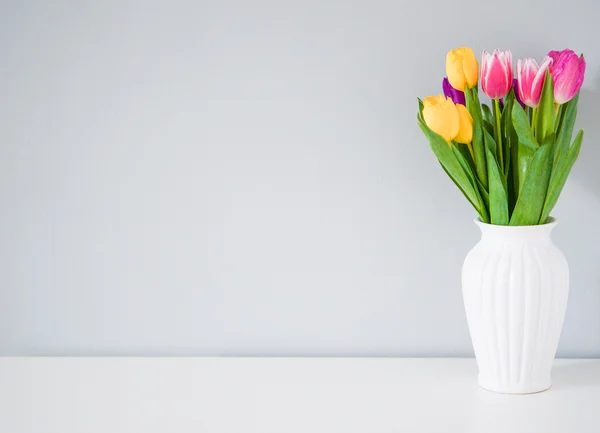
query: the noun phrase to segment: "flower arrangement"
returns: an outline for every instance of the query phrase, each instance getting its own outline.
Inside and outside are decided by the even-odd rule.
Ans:
[[[511,51],[482,52],[480,78],[478,61],[470,48],[459,48],[448,52],[446,60],[446,77],[442,81],[443,94],[427,97],[419,101],[418,122],[441,166],[475,209],[483,223],[517,226],[543,224],[547,222],[580,150],[583,137],[582,129],[571,142],[577,111],[578,98],[585,71],[585,59],[571,50],[551,51],[539,64],[532,57],[518,60],[514,79]],[[478,81],[484,94],[491,98],[491,104],[480,103]]]

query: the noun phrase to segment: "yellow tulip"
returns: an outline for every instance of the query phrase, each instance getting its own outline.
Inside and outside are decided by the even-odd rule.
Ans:
[[[473,51],[469,48],[460,47],[455,50],[448,51],[446,59],[446,73],[451,86],[464,92],[466,87],[471,88],[477,85],[478,77],[478,63]]]
[[[460,120],[458,112],[455,105],[450,98],[446,98],[445,95],[439,95],[426,97],[423,101],[423,119],[429,128],[444,138],[448,143],[454,139],[459,132],[460,126]]]
[[[456,104],[456,108],[458,113],[459,121],[459,131],[454,140],[459,143],[470,145],[472,140],[473,132],[473,121],[472,117],[465,106],[460,104]]]

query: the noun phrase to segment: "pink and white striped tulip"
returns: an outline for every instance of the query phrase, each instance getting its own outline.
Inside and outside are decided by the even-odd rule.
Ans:
[[[525,105],[533,108],[538,107],[545,78],[546,71],[554,61],[551,57],[546,56],[540,66],[534,58],[519,59],[517,62],[517,70],[518,88],[515,88],[515,92],[518,92],[518,96]]]
[[[562,51],[552,51],[547,54],[553,59],[550,69],[554,85],[554,99],[559,104],[563,104],[573,98],[579,91],[582,85],[584,77],[586,65],[584,57],[578,55],[570,49],[566,49]]]
[[[512,60],[512,54],[510,50],[501,51],[497,49],[491,54],[484,50],[482,55],[481,70],[481,83],[483,92],[491,98],[498,99],[505,97],[511,88],[513,79]]]

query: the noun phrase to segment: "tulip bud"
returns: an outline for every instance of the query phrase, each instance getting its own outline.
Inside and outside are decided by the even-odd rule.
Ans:
[[[554,99],[559,104],[564,104],[573,98],[579,91],[582,85],[585,73],[586,63],[583,55],[579,56],[572,50],[567,49],[562,51],[551,51],[548,56],[553,59],[550,69],[554,85]]]
[[[460,129],[460,121],[459,114],[455,105],[452,100],[447,98],[441,95],[426,97],[423,101],[423,109],[422,113],[424,121],[430,129],[441,136],[448,143],[456,137]]]
[[[546,56],[540,66],[534,58],[518,59],[517,66],[518,88],[515,86],[515,92],[525,105],[534,108],[538,106],[540,99],[545,77],[546,71],[553,62],[552,57]]]
[[[449,51],[446,58],[446,72],[449,82],[453,88],[464,92],[466,87],[471,88],[476,86],[478,79],[478,63],[473,51],[469,48],[463,48],[465,47]]]
[[[448,79],[449,78],[444,78],[442,83],[442,87],[444,94],[447,98],[451,98],[455,104],[460,104],[465,105],[465,93],[452,87]]]
[[[467,109],[464,105],[458,104],[456,106],[459,118],[459,129],[458,133],[454,139],[456,142],[465,144],[469,145],[471,143],[473,135],[473,121],[472,117]]]
[[[484,93],[493,99],[499,99],[505,97],[509,91],[512,85],[513,76],[512,65],[512,54],[510,50],[502,51],[496,50],[491,54],[484,50],[482,57],[481,76],[481,85]]]

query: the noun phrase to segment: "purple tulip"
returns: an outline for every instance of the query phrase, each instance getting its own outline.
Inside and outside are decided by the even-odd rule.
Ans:
[[[550,69],[554,85],[554,99],[558,104],[562,104],[572,99],[579,91],[582,85],[584,77],[586,65],[584,57],[578,55],[572,50],[566,49],[562,51],[551,51],[548,56],[553,59]]]
[[[447,98],[451,98],[455,104],[460,104],[465,105],[465,94],[461,91],[452,87],[449,82],[448,78],[444,78],[443,81],[442,86],[444,94]]]
[[[521,106],[523,108],[525,108],[526,105],[525,104],[522,100],[519,93],[519,86],[518,81],[515,77],[513,80],[513,88],[516,100]]]

